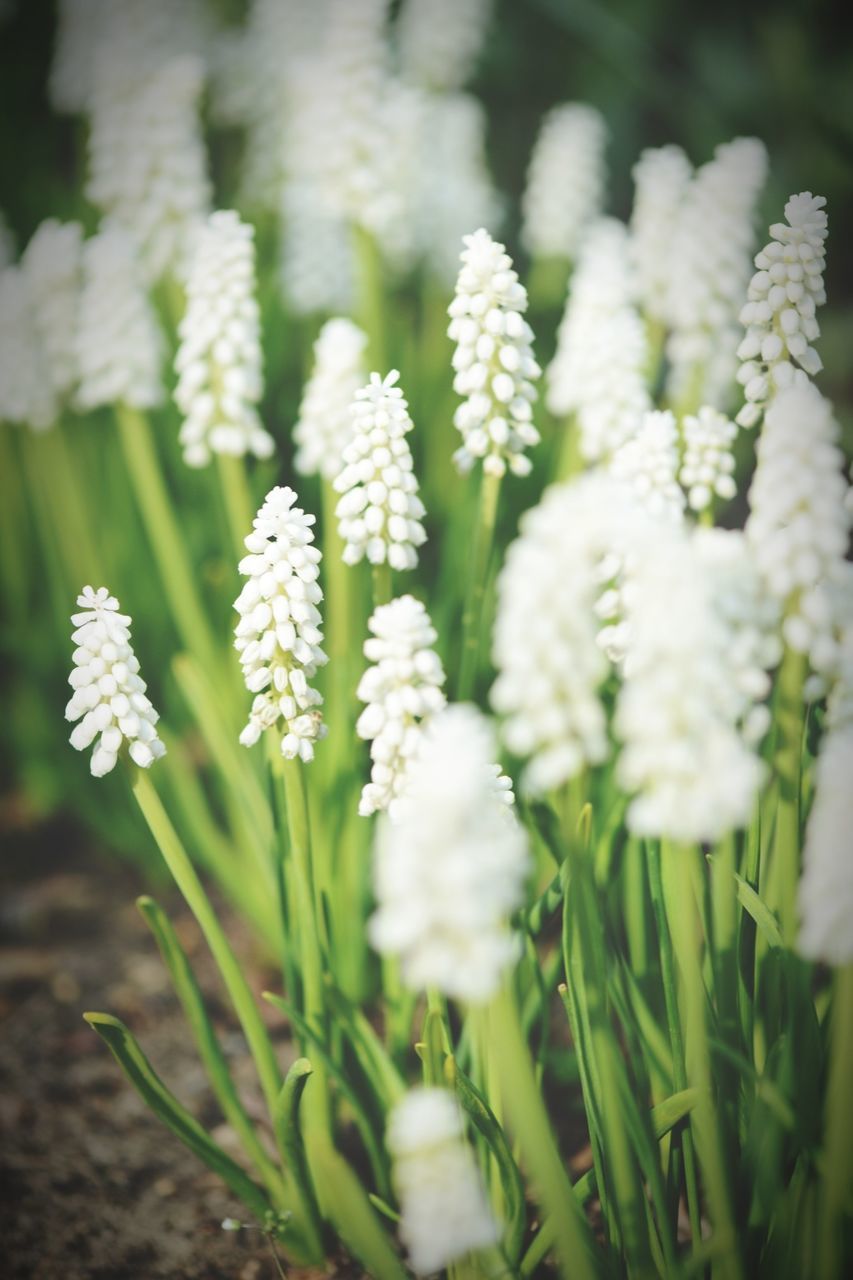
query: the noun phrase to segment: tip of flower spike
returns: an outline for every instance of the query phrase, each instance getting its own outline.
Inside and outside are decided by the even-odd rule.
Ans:
[[[377,402],[382,396],[392,393],[398,395],[402,394],[400,389],[396,387],[400,374],[398,370],[393,369],[384,377],[377,371],[371,372],[368,384],[356,392],[356,399],[361,400],[368,399]]]

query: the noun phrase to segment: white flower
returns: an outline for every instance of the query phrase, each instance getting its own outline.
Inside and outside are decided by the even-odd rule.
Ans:
[[[85,242],[83,249],[83,287],[74,345],[79,378],[77,404],[84,411],[103,405],[123,402],[135,408],[147,409],[160,404],[164,396],[161,375],[163,339],[141,278],[137,251],[132,241],[118,229],[106,229]]]
[[[373,879],[378,907],[369,924],[370,940],[379,951],[399,955],[403,982],[412,990],[434,988],[458,999],[481,1003],[493,996],[505,969],[517,954],[516,940],[507,924],[510,914],[520,905],[529,864],[526,837],[511,808],[512,794],[494,763],[494,738],[487,720],[472,705],[460,704],[435,714],[420,734],[416,754],[409,763],[406,789],[397,803],[393,820],[379,826]]]
[[[418,491],[411,452],[405,437],[413,426],[402,391],[396,384],[399,374],[393,369],[383,381],[378,373],[372,373],[369,384],[357,391],[352,407],[352,438],[343,451],[343,468],[334,483],[334,489],[342,495],[336,507],[341,537],[346,544],[343,555],[346,564],[356,564],[366,557],[371,564],[388,564],[395,570],[411,570],[417,563],[417,549],[425,540],[425,532],[420,522],[425,513]]]
[[[343,453],[353,434],[352,403],[358,391],[365,383],[364,357],[367,344],[367,335],[349,319],[335,318],[325,322],[314,345],[314,369],[303,395],[293,436],[298,449],[294,461],[297,471],[305,475],[319,474],[332,482],[339,474],[343,465]]]
[[[690,509],[697,512],[709,508],[715,495],[727,500],[731,499],[736,495],[734,444],[737,433],[737,425],[719,411],[709,406],[702,406],[696,415],[686,415],[683,421],[684,453],[679,478],[687,492]]]
[[[89,763],[93,777],[103,776],[114,768],[123,742],[129,743],[129,757],[140,767],[146,768],[166,753],[155,727],[159,718],[146,694],[146,685],[139,675],[139,666],[130,641],[130,617],[118,612],[119,603],[104,586],[96,590],[87,585],[76,601],[82,612],[73,614],[71,620],[75,628],[72,638],[77,647],[73,654],[74,667],[68,680],[74,691],[65,711],[66,720],[79,722],[70,735],[71,746],[81,751],[96,743]]]
[[[689,161],[680,147],[669,145],[644,150],[633,168],[634,196],[630,225],[630,250],[636,278],[637,293],[644,313],[659,324],[667,320],[667,304],[672,258],[673,239],[683,200],[690,181],[692,169]]]
[[[840,966],[853,962],[853,931],[850,924],[853,913],[853,860],[850,848],[850,833],[853,828],[853,724],[848,722],[841,728],[829,728],[822,743],[816,767],[814,801],[807,825],[803,857],[803,870],[799,891],[799,905],[801,920],[798,949],[806,958]]]
[[[670,283],[666,313],[671,330],[666,350],[670,365],[668,392],[670,398],[689,398],[721,408],[730,396],[737,370],[738,314],[749,278],[756,204],[765,180],[768,159],[763,144],[753,138],[740,138],[717,147],[713,159],[698,169],[687,189],[673,234],[670,256]]]
[[[76,381],[77,375],[74,341],[81,284],[82,227],[77,222],[61,223],[54,219],[47,219],[41,223],[27,246],[22,258],[22,266],[30,289],[35,329],[43,351],[44,370],[58,399],[62,401],[68,397]]]
[[[419,1276],[439,1272],[470,1251],[495,1246],[500,1236],[473,1153],[465,1140],[462,1116],[454,1096],[448,1091],[439,1087],[415,1086],[396,1104],[389,1117],[386,1142],[393,1159],[393,1179],[401,1211],[400,1236],[408,1251],[410,1266]]]
[[[739,315],[746,332],[736,354],[743,362],[737,376],[744,387],[746,402],[736,418],[740,426],[755,426],[767,402],[777,391],[789,387],[795,380],[799,369],[812,376],[823,367],[819,356],[812,345],[820,333],[815,309],[826,301],[823,276],[827,230],[826,198],[804,192],[791,197],[785,207],[786,222],[770,226],[771,241],[755,256],[756,273],[749,284],[747,300]]]
[[[173,396],[184,418],[179,437],[188,466],[206,466],[212,454],[272,456],[274,441],[261,424],[257,408],[263,390],[259,311],[255,295],[254,229],[231,210],[214,212],[199,231],[187,285],[187,309],[179,325],[180,344],[175,361],[178,382]]]
[[[455,296],[450,306],[448,336],[457,343],[453,359],[455,392],[465,398],[453,417],[464,441],[453,457],[461,472],[467,472],[480,457],[487,472],[502,476],[508,466],[513,474],[528,475],[532,465],[524,450],[536,444],[541,437],[532,422],[532,407],[537,395],[534,383],[541,373],[532,351],[533,333],[523,315],[527,307],[527,295],[503,247],[482,228],[465,238]]]
[[[32,430],[41,431],[49,428],[55,423],[59,408],[36,329],[36,322],[31,289],[23,268],[12,265],[0,270],[0,421],[29,426]]]
[[[551,109],[544,117],[530,162],[522,205],[523,214],[522,243],[533,257],[575,259],[584,233],[593,220],[601,215],[606,179],[604,156],[607,134],[605,122],[599,111],[587,104],[562,104]]]
[[[313,517],[296,506],[296,493],[290,488],[275,487],[270,491],[253,522],[253,530],[244,541],[249,554],[240,561],[239,572],[248,578],[234,606],[240,617],[234,632],[246,687],[255,696],[248,723],[239,737],[242,744],[250,747],[258,741],[263,730],[284,721],[281,750],[285,758],[313,759],[315,741],[326,735],[320,712],[321,695],[307,683],[327,660],[322,648],[321,617],[317,607],[323,596],[318,579],[321,553],[313,544]]]
[[[433,648],[437,636],[424,605],[409,595],[404,595],[376,609],[368,624],[372,636],[365,641],[364,652],[372,665],[363,673],[356,695],[366,704],[355,727],[360,737],[371,741],[371,781],[363,787],[359,811],[364,816],[389,808],[404,789],[409,761],[415,753],[423,724],[435,713],[443,709],[446,701],[442,688],[446,677],[440,660]]]
[[[428,90],[455,90],[461,88],[469,78],[484,44],[495,0],[405,0],[397,25],[402,75],[408,80]]]
[[[838,446],[839,430],[829,405],[812,383],[776,393],[767,410],[757,448],[757,465],[749,493],[750,513],[745,530],[767,589],[785,611],[784,636],[791,649],[808,655],[815,672],[830,672],[838,656],[832,611],[824,585],[836,575],[846,555],[853,513],[846,506],[847,485],[843,472],[843,457]]]
[[[632,301],[635,291],[629,259],[629,245],[626,227],[615,219],[601,219],[587,234],[574,272],[564,315],[558,331],[557,351],[547,370],[547,407],[557,416],[576,415],[582,456],[589,462],[607,458],[635,432],[643,414],[654,407],[646,384],[648,349],[644,326]]]
[[[616,450],[610,463],[610,470],[615,478],[625,483],[635,496],[652,514],[678,522],[682,516],[685,500],[677,479],[679,460],[679,437],[674,415],[668,411],[649,411],[641,419],[635,435]]]

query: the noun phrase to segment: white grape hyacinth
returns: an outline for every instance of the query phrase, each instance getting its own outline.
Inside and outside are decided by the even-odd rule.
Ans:
[[[401,71],[404,78],[424,89],[441,92],[458,90],[468,81],[485,41],[495,0],[405,0],[397,22],[397,30]]]
[[[532,464],[525,451],[541,439],[532,421],[532,407],[537,395],[534,383],[542,373],[533,354],[531,329],[524,317],[528,297],[502,244],[495,241],[484,228],[463,237],[464,246],[454,299],[450,306],[448,335],[457,344],[453,359],[455,392],[465,398],[454,414],[454,423],[464,439],[453,458],[463,474],[482,458],[485,472],[500,477],[508,469],[519,476],[529,474]]]
[[[497,1245],[500,1235],[474,1156],[465,1138],[462,1114],[454,1096],[447,1089],[431,1086],[417,1086],[409,1090],[391,1111],[385,1140],[393,1161],[393,1179],[401,1211],[399,1235],[408,1252],[410,1266],[417,1275],[432,1275],[472,1251]]]
[[[281,753],[287,759],[313,760],[315,743],[326,733],[320,709],[322,695],[308,683],[328,658],[322,649],[319,573],[320,550],[313,545],[313,518],[296,505],[297,496],[291,488],[277,486],[270,491],[253,522],[253,530],[244,541],[249,554],[240,561],[239,570],[247,579],[234,607],[240,616],[234,634],[247,689],[255,695],[247,725],[239,736],[242,745],[253,746],[264,731],[283,721]]]
[[[49,373],[45,367],[43,350],[38,338],[31,290],[23,268],[17,265],[10,265],[0,271],[0,421],[29,427],[33,431],[45,431],[54,425],[59,408]]]
[[[130,641],[131,617],[119,612],[119,602],[104,586],[96,590],[87,585],[76,599],[80,611],[72,615],[74,650],[72,671],[68,681],[74,691],[65,711],[66,720],[77,722],[70,736],[71,745],[80,752],[94,744],[89,766],[94,777],[104,776],[114,768],[124,743],[128,743],[128,755],[135,764],[146,769],[166,752],[156,730],[158,715],[146,694],[146,685],[139,674],[139,664]]]
[[[187,464],[196,468],[208,464],[214,454],[268,458],[274,451],[274,440],[261,424],[257,408],[263,389],[259,310],[255,295],[254,229],[231,210],[216,211],[199,230],[187,284],[187,309],[179,325],[180,343],[174,365],[178,379],[173,397],[184,418],[179,437]]]
[[[343,466],[343,453],[353,434],[352,405],[356,395],[367,379],[364,363],[368,339],[363,330],[347,318],[335,317],[324,324],[313,347],[314,367],[301,401],[297,423],[294,428],[294,441],[297,447],[294,465],[302,475],[320,475],[328,481],[335,481]]]
[[[66,402],[77,380],[77,364],[74,346],[74,340],[82,279],[82,227],[76,222],[63,223],[51,218],[41,222],[22,256],[22,266],[30,290],[34,326],[43,352],[45,373],[59,402]]]
[[[396,385],[400,373],[393,369],[383,380],[375,371],[366,386],[357,391],[352,407],[352,438],[342,452],[343,466],[334,483],[335,490],[342,495],[336,507],[340,534],[345,544],[343,555],[344,562],[353,566],[365,558],[373,565],[387,564],[394,570],[410,570],[417,565],[417,548],[425,542],[426,535],[421,520],[426,512],[419,497],[411,452],[406,436],[413,426],[401,388]]]
[[[695,512],[707,511],[716,496],[729,501],[736,495],[734,444],[737,434],[737,425],[718,410],[706,405],[701,407],[696,415],[686,415],[682,423],[684,449],[679,479],[687,494],[688,506]]]
[[[367,625],[372,635],[365,641],[364,652],[371,664],[362,676],[357,689],[357,697],[366,704],[356,724],[357,735],[371,742],[371,779],[362,789],[359,812],[363,817],[382,810],[393,810],[395,799],[404,791],[409,763],[415,753],[423,725],[446,705],[443,689],[445,675],[441,662],[433,647],[438,638],[424,605],[408,594],[376,608]]]
[[[606,176],[604,154],[608,131],[601,113],[593,107],[582,103],[566,103],[552,108],[543,119],[530,162],[522,205],[523,216],[522,244],[533,257],[575,260],[585,230],[602,213]]]
[[[824,197],[805,192],[790,197],[785,207],[785,222],[770,226],[771,241],[755,256],[756,272],[749,285],[747,299],[739,318],[747,331],[736,353],[743,362],[737,375],[747,400],[737,416],[738,424],[749,428],[758,422],[766,405],[774,394],[806,375],[813,376],[822,369],[822,361],[812,344],[821,333],[815,310],[826,301],[823,275],[828,224]]]
[[[375,853],[374,884],[377,908],[368,925],[371,942],[378,951],[399,956],[402,981],[411,990],[435,989],[457,999],[475,1003],[486,1003],[496,992],[505,970],[518,954],[518,941],[508,924],[510,914],[521,905],[530,862],[525,832],[515,816],[509,779],[502,777],[494,759],[494,735],[486,718],[471,704],[458,704],[434,715],[419,736],[418,748],[408,767],[407,785],[396,806],[393,820],[379,824]]]
[[[669,411],[649,411],[640,420],[635,435],[620,446],[615,452],[610,463],[610,472],[631,490],[639,503],[646,507],[651,514],[676,522],[681,520],[686,500],[677,478],[679,462],[679,437],[674,415]]]
[[[680,211],[692,174],[692,167],[682,148],[673,145],[643,150],[633,169],[634,197],[630,223],[630,252],[635,275],[637,293],[644,314],[660,326],[667,320],[667,302],[671,269],[673,238]]]

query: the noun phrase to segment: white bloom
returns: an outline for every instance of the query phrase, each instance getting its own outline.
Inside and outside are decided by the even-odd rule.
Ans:
[[[352,402],[367,378],[363,365],[368,336],[348,318],[334,318],[325,323],[314,345],[314,368],[303,395],[293,436],[298,449],[293,465],[303,475],[319,474],[331,481],[337,478],[343,466],[343,453],[353,434]]]
[[[736,419],[740,425],[751,427],[759,420],[764,406],[777,391],[790,386],[802,373],[812,376],[822,368],[821,360],[812,344],[820,335],[815,309],[826,301],[823,277],[827,223],[824,198],[807,192],[792,196],[785,207],[786,223],[773,224],[770,229],[771,240],[755,257],[756,272],[749,285],[747,300],[739,315],[746,332],[736,354],[743,362],[737,376],[744,387],[746,402]]]
[[[31,293],[35,329],[43,351],[45,372],[59,401],[68,397],[76,381],[77,374],[74,341],[81,284],[82,227],[77,222],[61,223],[54,219],[47,219],[40,224],[23,254],[22,265]]]
[[[161,369],[163,350],[162,336],[141,278],[137,251],[132,241],[118,229],[106,229],[86,241],[83,248],[83,285],[75,343],[79,380],[77,403],[83,411],[121,401],[135,408],[148,409],[161,403],[163,396]]]
[[[630,226],[631,237],[630,250],[636,277],[637,292],[644,314],[661,324],[667,320],[667,303],[672,262],[673,239],[683,200],[690,181],[692,169],[689,161],[680,147],[670,145],[644,150],[633,169],[634,197]]]
[[[147,768],[166,751],[154,728],[159,718],[146,694],[146,685],[139,675],[139,666],[130,641],[130,617],[119,613],[119,603],[104,586],[95,591],[87,585],[76,601],[82,612],[73,614],[71,620],[75,628],[72,638],[77,647],[73,654],[74,667],[68,681],[74,691],[65,711],[66,720],[79,722],[70,735],[71,746],[81,751],[95,743],[90,763],[91,772],[97,778],[114,769],[123,742],[129,742],[129,757],[140,767]]]
[[[181,274],[186,270],[187,237],[209,212],[210,190],[199,120],[199,105],[203,84],[203,63],[190,55],[166,60],[143,77],[121,59],[114,59],[105,42],[96,76],[89,142],[90,169],[86,195],[105,213],[107,222],[125,230],[140,247],[147,278],[155,281],[168,272]]]
[[[360,737],[371,741],[371,781],[363,787],[359,811],[364,816],[389,808],[405,788],[408,765],[417,748],[422,726],[434,713],[443,709],[446,701],[442,688],[446,677],[440,660],[433,648],[437,636],[424,605],[409,595],[404,595],[376,609],[368,624],[372,636],[365,641],[364,652],[371,664],[360,679],[357,695],[366,706],[355,726]]]
[[[644,326],[633,303],[635,290],[629,258],[628,230],[616,219],[603,219],[593,225],[585,239],[573,276],[564,315],[559,328],[556,354],[548,367],[546,404],[555,416],[576,415],[581,453],[588,462],[605,459],[634,434],[643,414],[654,407],[646,383],[648,348]]]
[[[709,406],[702,406],[696,415],[686,415],[683,421],[684,454],[679,477],[681,483],[687,491],[689,507],[696,512],[708,509],[715,495],[727,500],[731,499],[736,495],[734,444],[737,433],[737,425],[719,411]]]
[[[240,561],[239,572],[248,578],[234,606],[240,617],[234,632],[246,687],[255,696],[248,723],[239,737],[244,746],[256,744],[263,730],[284,721],[281,750],[285,758],[313,759],[315,741],[326,735],[320,712],[321,695],[307,683],[327,660],[322,648],[321,617],[317,607],[323,596],[318,582],[321,553],[312,543],[315,518],[296,506],[296,493],[290,488],[275,487],[270,491],[253,522],[253,530],[244,541],[249,554]]]
[[[533,333],[523,315],[527,307],[527,295],[504,248],[482,228],[465,238],[455,296],[450,306],[448,336],[457,343],[453,359],[455,392],[465,398],[453,417],[464,441],[453,457],[462,473],[469,471],[479,457],[483,459],[484,470],[502,476],[508,466],[513,474],[528,475],[532,465],[524,450],[538,443],[540,436],[532,422],[532,407],[537,395],[534,383],[541,373],[532,351]]]
[[[411,453],[406,436],[413,426],[402,391],[396,384],[399,374],[393,369],[383,381],[377,373],[372,373],[369,384],[357,391],[352,407],[352,437],[342,452],[343,468],[334,482],[334,489],[342,495],[336,507],[341,537],[346,544],[342,558],[348,564],[356,564],[366,556],[371,565],[387,563],[395,570],[411,570],[417,563],[417,549],[426,538],[421,520],[425,513],[418,491]]]
[[[604,155],[607,133],[605,122],[599,111],[587,104],[562,104],[551,109],[544,118],[531,158],[522,205],[523,213],[522,242],[533,257],[575,259],[584,231],[601,214],[606,178]]]
[[[465,1140],[462,1115],[452,1093],[439,1087],[415,1086],[396,1104],[389,1117],[386,1142],[393,1159],[393,1179],[401,1210],[400,1237],[408,1250],[410,1266],[419,1276],[438,1272],[470,1251],[494,1246],[500,1237],[473,1154]]]
[[[23,268],[12,265],[0,270],[0,421],[29,426],[32,430],[43,431],[55,423],[59,407],[44,359],[44,353],[38,338],[31,289]]]
[[[397,25],[402,75],[407,79],[429,90],[457,90],[469,80],[485,40],[495,0],[405,0]]]
[[[377,909],[369,924],[371,941],[379,951],[399,955],[403,982],[412,990],[434,988],[463,1001],[485,1002],[496,992],[504,970],[517,954],[516,940],[508,925],[508,917],[521,903],[529,864],[526,837],[511,808],[512,794],[493,762],[494,744],[490,725],[477,709],[464,703],[435,714],[419,736],[417,752],[409,764],[406,789],[396,805],[394,819],[379,828],[374,871]]]
[[[749,493],[750,513],[745,529],[768,591],[779,602],[785,614],[784,634],[789,647],[807,655],[815,672],[831,672],[837,656],[834,620],[824,585],[836,575],[846,555],[853,514],[845,504],[847,486],[843,471],[843,457],[838,446],[839,432],[830,405],[811,383],[807,382],[776,394],[768,407],[757,447],[757,465]]]
[[[678,522],[682,516],[685,500],[677,479],[679,460],[679,437],[674,415],[668,411],[649,411],[641,419],[635,435],[620,446],[613,454],[609,469],[615,478],[623,482],[652,515],[665,517]]]
[[[214,212],[199,232],[186,289],[187,308],[179,326],[180,344],[174,364],[179,379],[173,395],[184,418],[179,437],[188,466],[206,466],[212,454],[272,456],[274,441],[261,424],[257,408],[263,390],[259,311],[255,295],[254,229],[231,210]]]

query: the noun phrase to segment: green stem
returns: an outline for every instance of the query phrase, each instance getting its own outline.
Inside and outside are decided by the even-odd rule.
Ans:
[[[838,1280],[845,1274],[841,1235],[843,1216],[849,1207],[853,1177],[853,1098],[850,1087],[850,1068],[853,1061],[853,963],[849,963],[835,974],[833,1001],[831,1010],[829,1074],[825,1107],[825,1125],[820,1234],[817,1244],[817,1263],[816,1276],[821,1280]]]
[[[371,369],[383,374],[386,366],[383,269],[379,247],[373,235],[363,227],[356,224],[353,228],[355,251],[357,288],[357,305],[360,322],[368,336],[368,358]]]
[[[787,945],[794,946],[798,930],[797,891],[800,861],[800,779],[804,712],[803,687],[807,666],[805,656],[786,649],[779,672],[775,706],[777,733],[774,767],[779,785],[779,796],[771,854],[767,892],[769,906],[778,912],[783,939]]]
[[[244,458],[217,454],[216,465],[234,549],[238,560],[245,554],[244,538],[252,531],[252,523],[257,509],[251,493]]]
[[[145,770],[135,769],[132,790],[144,818],[174,879],[198,923],[214,957],[252,1053],[270,1115],[274,1113],[282,1080],[270,1041],[250,988],[198,877]]]
[[[372,581],[373,603],[374,609],[390,602],[392,598],[392,570],[388,563],[372,565]]]
[[[472,696],[476,676],[481,635],[483,628],[482,609],[490,561],[501,482],[501,477],[483,470],[482,475],[472,554],[463,612],[462,633],[462,645],[457,700],[464,701]]]

